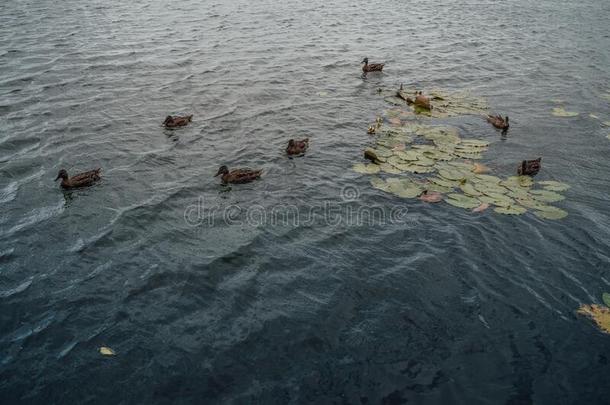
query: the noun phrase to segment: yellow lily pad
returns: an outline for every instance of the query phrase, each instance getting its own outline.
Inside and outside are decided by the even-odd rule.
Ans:
[[[552,113],[554,116],[561,117],[574,117],[579,115],[579,113],[575,112],[566,111],[563,107],[557,107],[553,108]]]
[[[591,305],[581,305],[577,312],[577,313],[588,317],[594,321],[598,327],[605,333],[610,333],[610,309],[604,306],[593,304]]]
[[[352,170],[358,173],[365,174],[374,174],[379,173],[380,169],[381,170],[379,165],[373,164],[365,164],[359,163],[361,164],[355,164],[352,168]]]
[[[115,356],[116,354],[113,349],[103,346],[99,348],[99,351],[102,355],[107,356]]]

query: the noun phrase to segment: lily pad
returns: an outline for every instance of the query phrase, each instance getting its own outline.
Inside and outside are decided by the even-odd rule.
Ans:
[[[552,220],[557,220],[565,218],[568,214],[567,212],[559,208],[550,206],[546,206],[544,210],[540,210],[534,211],[534,214],[540,218]]]
[[[538,189],[536,190],[530,190],[530,194],[532,195],[534,199],[541,201],[550,202],[555,202],[560,201],[565,199],[566,198],[562,195],[552,191],[546,190],[542,190]]]
[[[439,170],[439,175],[444,178],[450,180],[461,180],[465,178],[464,174],[460,171],[456,170],[443,169]]]
[[[407,150],[403,151],[399,151],[395,152],[395,156],[396,156],[402,160],[410,161],[414,161],[418,160],[419,154],[419,153],[412,150]]]
[[[381,191],[389,192],[390,190],[390,184],[383,179],[378,177],[373,177],[370,181],[371,185],[376,189],[383,190]]]
[[[390,185],[390,192],[402,198],[413,198],[417,197],[422,193],[423,189],[417,184],[412,181],[406,179],[396,182],[392,182]]]
[[[467,209],[472,209],[480,205],[480,201],[475,198],[466,196],[462,194],[452,193],[447,195],[445,201],[451,205],[462,208]]]
[[[574,117],[579,115],[579,113],[575,112],[566,111],[563,107],[557,107],[553,108],[552,113],[554,116],[561,117]]]
[[[99,351],[102,355],[107,356],[115,356],[116,354],[113,349],[103,346],[99,348]]]
[[[577,312],[582,315],[586,316],[593,320],[600,329],[605,333],[610,333],[610,309],[604,306],[593,304],[591,305],[581,305]]]
[[[460,141],[460,146],[466,146],[478,148],[485,148],[489,146],[491,144],[487,141],[478,139],[464,139]]]
[[[465,183],[459,186],[461,187],[462,192],[466,195],[474,197],[477,197],[482,195],[482,193],[476,190],[471,183]]]
[[[388,163],[380,163],[379,166],[380,170],[386,173],[391,174],[399,174],[403,172],[398,168]]]
[[[374,174],[379,173],[380,169],[380,166],[375,164],[366,164],[358,163],[360,164],[355,164],[352,168],[352,170],[358,173],[365,174]]]
[[[514,206],[502,207],[498,207],[494,209],[494,211],[501,214],[510,215],[520,215],[528,211],[524,208],[516,205]]]
[[[571,187],[567,184],[561,182],[555,181],[539,181],[538,184],[544,186],[542,187],[546,190],[558,192],[564,191],[570,188]]]
[[[607,307],[610,307],[610,293],[604,292],[602,295],[602,299],[604,303]]]

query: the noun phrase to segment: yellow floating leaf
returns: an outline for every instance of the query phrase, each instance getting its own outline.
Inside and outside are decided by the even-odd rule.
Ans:
[[[472,171],[476,174],[483,174],[489,172],[490,170],[488,167],[480,163],[474,163],[474,167]]]
[[[563,107],[555,107],[557,108],[553,108],[552,113],[554,116],[561,117],[574,117],[579,115],[579,113],[575,112],[566,111]]]
[[[115,356],[116,354],[112,349],[108,347],[102,346],[99,350],[100,353],[105,356]]]
[[[577,312],[582,315],[584,315],[592,319],[597,325],[604,333],[610,333],[610,309],[604,306],[593,304],[591,305],[581,305]]]

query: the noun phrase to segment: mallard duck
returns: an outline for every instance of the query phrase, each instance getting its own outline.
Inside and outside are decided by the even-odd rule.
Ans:
[[[368,62],[368,58],[364,58],[362,62],[360,63],[364,63],[363,67],[362,68],[363,72],[365,72],[382,71],[385,64],[383,63],[373,63],[369,64]]]
[[[537,159],[533,160],[523,160],[518,169],[518,175],[525,175],[532,176],[536,175],[539,171],[541,167],[541,156]]]
[[[222,165],[219,169],[215,176],[215,177],[221,175],[221,179],[223,184],[232,183],[247,183],[257,179],[262,175],[262,169],[257,170],[247,169],[246,168],[240,169],[235,169],[230,171],[226,165]]]
[[[181,116],[174,116],[168,115],[163,123],[163,125],[167,128],[171,128],[180,127],[188,125],[192,120],[193,115]]]
[[[430,99],[426,96],[420,91],[418,93],[416,90],[415,95],[415,99],[413,102],[416,106],[424,109],[431,110],[432,106],[430,102]]]
[[[65,189],[69,189],[76,188],[85,187],[89,186],[93,184],[101,178],[100,174],[101,168],[97,168],[86,172],[80,173],[74,176],[70,177],[65,169],[61,169],[58,174],[55,180],[62,179],[61,183],[61,187]]]
[[[488,115],[486,119],[489,123],[490,123],[495,127],[499,129],[502,129],[504,133],[505,132],[509,129],[509,118],[507,115],[504,119],[499,115],[494,116],[492,115]]]
[[[304,138],[306,139],[294,141],[294,139],[290,139],[287,146],[286,151],[288,155],[297,155],[304,154],[307,149],[308,149],[309,143],[309,138]]]
[[[413,100],[409,97],[406,94],[403,90],[403,84],[401,84],[399,90],[397,90],[396,95],[397,97],[402,99],[409,104],[413,104]]]

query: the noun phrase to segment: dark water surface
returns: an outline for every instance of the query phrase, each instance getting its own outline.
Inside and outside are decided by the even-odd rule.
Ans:
[[[0,5],[0,396],[1,404],[142,403],[484,403],[537,404],[608,403],[610,338],[574,312],[583,303],[599,303],[602,292],[610,290],[610,139],[602,121],[610,121],[610,51],[609,26],[610,4],[607,0],[561,1],[360,1],[92,1],[4,0]],[[540,179],[565,181],[573,186],[559,205],[570,214],[561,221],[543,221],[529,213],[515,218],[487,212],[478,215],[446,205],[428,206],[416,200],[402,200],[369,187],[367,178],[349,170],[369,141],[365,128],[388,107],[376,93],[377,87],[393,88],[400,83],[424,89],[467,90],[486,99],[493,110],[510,115],[512,127],[506,140],[475,115],[439,121],[459,127],[462,135],[487,139],[492,143],[483,161],[499,176],[511,175],[520,159],[544,156]],[[281,205],[298,207],[301,214],[326,205],[338,208],[342,220],[350,208],[399,205],[409,210],[403,222],[358,226],[326,219],[318,210],[306,224],[260,221],[260,214]],[[64,194],[53,180],[61,167],[73,172],[101,166],[105,178],[97,187]],[[263,167],[264,180],[226,190],[213,176],[220,164]],[[309,136],[313,144],[307,157],[289,160],[282,154],[287,138]],[[159,124],[168,113],[194,113],[193,124],[179,131],[164,131]],[[385,73],[361,78],[358,63],[364,57],[388,63]],[[201,201],[207,220],[194,226],[185,221],[185,212]],[[563,99],[566,110],[580,112],[576,118],[552,117],[553,99]],[[355,186],[356,199],[348,202],[340,193],[345,186]],[[97,350],[105,344],[118,354],[106,359]],[[222,211],[229,206],[234,222],[223,221]]]

